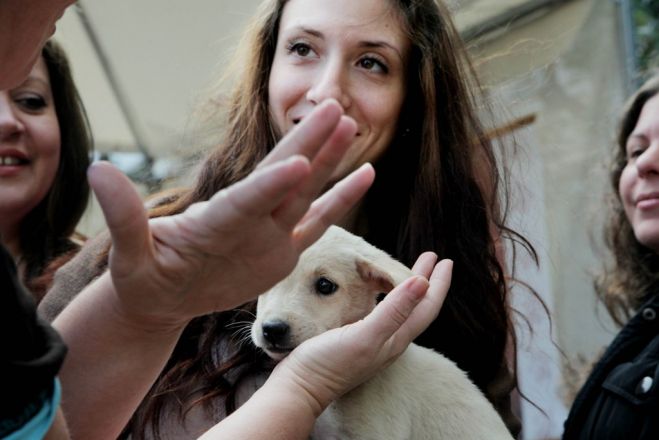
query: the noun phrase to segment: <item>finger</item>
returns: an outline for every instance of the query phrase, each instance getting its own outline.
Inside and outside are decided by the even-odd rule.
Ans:
[[[282,202],[293,188],[310,174],[310,166],[308,160],[302,156],[297,155],[258,169],[251,173],[248,177],[218,193],[210,200],[206,210],[201,211],[200,215],[207,216],[211,222],[220,225],[232,221],[244,219],[252,221],[265,215],[270,215]]]
[[[443,259],[435,266],[429,280],[431,285],[430,290],[430,296],[433,301],[437,301],[440,309],[441,308],[450,288],[452,277],[453,261],[449,259]],[[439,313],[438,309],[437,313]]]
[[[280,223],[291,228],[298,222],[307,211],[312,202],[324,188],[328,186],[328,182],[345,153],[351,146],[356,130],[355,121],[343,115],[336,129],[315,157],[311,164],[311,172],[308,178],[299,185],[299,189],[293,192],[277,211],[274,215]]]
[[[397,332],[392,343],[395,351],[401,350],[422,333],[437,317],[441,309],[450,287],[453,264],[451,260],[446,259],[439,262],[435,267],[430,278],[428,291],[411,313],[406,321]]]
[[[343,179],[314,202],[309,210],[295,228],[294,233],[297,249],[301,251],[305,249],[317,240],[327,229],[331,225],[337,222],[349,212],[364,195],[373,182],[375,174],[372,166],[367,163]]]
[[[335,100],[329,99],[318,105],[315,109],[287,134],[283,138],[271,152],[260,162],[259,167],[271,164],[297,154],[304,155],[311,161],[333,132],[339,123],[343,110],[339,103]]]
[[[108,162],[94,162],[89,168],[87,173],[89,182],[99,202],[112,239],[112,259],[119,257],[122,262],[128,263],[138,258],[148,249],[149,241],[149,230],[147,217],[141,199],[130,180],[115,167]]]
[[[369,326],[369,330],[379,343],[382,344],[400,330],[405,324],[419,303],[425,295],[429,287],[429,282],[424,278],[416,275],[409,278],[392,290],[386,297],[364,320],[365,324]]]
[[[425,252],[419,256],[412,269],[412,271],[414,274],[422,276],[428,279],[431,275],[436,264],[438,257],[435,253],[431,252]]]
[[[357,126],[355,121],[351,118],[347,116],[341,116],[340,120],[336,128],[330,137],[321,148],[316,156],[311,163],[312,173],[308,182],[303,189],[302,193],[307,195],[311,199],[315,198],[319,192],[326,187],[329,180],[354,140],[357,132]]]

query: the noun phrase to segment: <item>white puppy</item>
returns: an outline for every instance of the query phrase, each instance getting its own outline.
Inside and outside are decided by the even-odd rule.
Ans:
[[[502,420],[481,392],[454,363],[437,352],[412,344],[396,361],[373,378],[335,401],[318,419],[311,437],[315,440],[341,439],[346,440],[419,440],[424,439],[477,440],[512,439]],[[410,269],[360,238],[338,227],[331,227],[323,237],[301,255],[298,265],[290,275],[258,299],[257,317],[252,327],[253,342],[275,360],[279,360],[303,341],[330,329],[354,322],[366,316],[394,286],[412,275]]]

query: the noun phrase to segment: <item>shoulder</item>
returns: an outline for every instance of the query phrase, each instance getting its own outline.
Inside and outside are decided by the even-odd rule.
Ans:
[[[76,255],[87,239],[83,235],[75,233],[72,237],[59,240],[53,253],[42,269],[36,275],[25,279],[25,285],[31,292],[39,303],[43,297],[52,285],[54,276],[58,269],[64,265]]]
[[[39,305],[39,311],[48,321],[52,321],[77,294],[86,286],[103,273],[107,266],[107,255],[110,245],[110,234],[106,231],[87,241],[78,253],[62,260],[60,267],[54,273],[52,286],[43,298]]]
[[[577,438],[587,431],[596,438],[637,438],[649,429],[659,430],[659,424],[652,415],[659,409],[659,296],[655,296],[643,305],[636,314],[618,334],[594,369],[577,397],[566,422],[566,438]]]

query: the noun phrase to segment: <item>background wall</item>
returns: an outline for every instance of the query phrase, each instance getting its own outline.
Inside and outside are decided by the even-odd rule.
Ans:
[[[572,369],[582,372],[586,366],[612,338],[615,330],[602,306],[598,303],[593,288],[593,276],[601,269],[606,256],[601,247],[606,194],[609,190],[607,161],[611,154],[618,112],[625,98],[624,56],[622,52],[618,6],[610,0],[568,2],[549,11],[543,16],[473,46],[472,52],[479,65],[479,70],[495,101],[504,108],[504,120],[533,114],[536,118],[534,123],[514,134],[519,149],[510,153],[514,170],[512,220],[531,240],[540,256],[540,267],[536,269],[528,257],[520,262],[518,276],[535,288],[552,312],[551,325],[539,304],[530,297],[527,290],[517,286],[514,302],[532,322],[534,333],[529,332],[523,320],[519,320],[518,332],[521,336],[519,361],[522,391],[547,413],[543,414],[526,401],[522,401],[526,438],[560,437],[567,404],[580,380]]]

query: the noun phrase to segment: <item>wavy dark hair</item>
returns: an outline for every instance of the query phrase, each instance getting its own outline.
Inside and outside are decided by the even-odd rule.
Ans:
[[[659,73],[655,73],[628,101],[624,107],[617,134],[617,144],[610,170],[610,180],[612,192],[609,198],[609,220],[605,230],[605,244],[613,255],[612,263],[595,282],[596,290],[614,321],[621,326],[627,321],[635,310],[642,305],[648,292],[656,292],[659,288],[659,255],[654,251],[641,244],[636,238],[621,201],[618,188],[622,172],[627,164],[626,144],[637,123],[644,105],[659,92]]]
[[[358,224],[366,226],[355,232],[409,266],[422,251],[432,250],[442,258],[451,258],[454,262],[452,287],[439,317],[415,342],[434,348],[455,361],[497,406],[493,384],[496,376],[506,367],[505,352],[507,341],[514,338],[500,246],[503,237],[526,245],[535,254],[527,241],[504,225],[507,191],[501,191],[503,181],[491,141],[485,134],[477,112],[480,89],[466,50],[445,6],[436,0],[388,0],[398,14],[411,43],[411,54],[406,77],[406,97],[397,126],[398,132],[382,158],[374,164],[377,177],[362,206]],[[223,139],[206,158],[193,188],[153,210],[151,216],[169,215],[181,212],[193,203],[210,198],[219,190],[245,177],[277,143],[277,134],[269,115],[268,82],[276,47],[279,25],[286,0],[268,0],[263,3],[247,34],[246,49],[240,52],[247,55],[232,93],[226,101],[217,102],[213,117],[222,114]],[[234,410],[236,385],[249,374],[269,369],[267,358],[248,344],[229,343],[235,354],[218,366],[212,355],[219,339],[231,333],[234,322],[247,319],[256,310],[253,302],[238,309],[195,319],[186,329],[165,369],[126,430],[139,438],[151,427],[156,438],[167,401],[181,402],[180,416],[197,403],[211,403],[214,397],[224,396],[227,413]]]
[[[89,165],[93,142],[87,116],[73,79],[68,59],[62,48],[55,42],[51,40],[45,44],[41,54],[47,67],[61,138],[60,158],[58,167],[52,186],[42,201],[22,220],[19,233],[22,261],[25,265],[24,282],[36,297],[40,298],[48,287],[53,274],[43,273],[51,259],[76,250],[79,246],[70,239],[87,206],[90,191],[86,176],[86,171]]]

